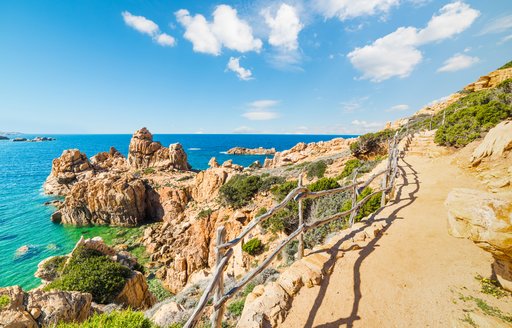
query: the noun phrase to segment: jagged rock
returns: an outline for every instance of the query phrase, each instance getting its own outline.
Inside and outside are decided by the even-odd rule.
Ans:
[[[177,143],[169,145],[169,154],[170,164],[172,168],[185,171],[191,169],[191,167],[187,160],[187,155],[183,148],[181,144]]]
[[[52,256],[43,260],[38,264],[38,268],[34,274],[34,276],[41,279],[43,283],[43,284],[56,279],[58,275],[56,266],[51,264],[53,263],[51,262],[55,263],[55,259],[62,256]]]
[[[161,327],[167,327],[173,323],[178,323],[183,321],[185,310],[183,306],[173,301],[167,300],[157,304],[149,310],[145,312],[145,316],[153,322]]]
[[[149,290],[146,280],[143,274],[135,270],[133,275],[126,283],[123,289],[117,297],[115,298],[114,303],[122,304],[124,306],[128,306],[132,308],[141,309],[146,309],[150,307],[156,303],[156,299],[153,295]]]
[[[306,144],[302,142],[297,144],[293,147],[291,149],[280,152],[276,152],[273,159],[266,159],[264,165],[265,168],[272,168],[299,163],[305,161],[314,161],[316,158],[331,155],[338,154],[344,151],[348,151],[353,140],[351,139],[336,138],[329,141],[311,142],[313,143]]]
[[[512,149],[512,121],[503,121],[496,126],[488,132],[484,139],[481,143],[475,150],[472,155],[471,162],[474,166],[479,165],[484,158],[488,157],[496,159],[502,156],[508,150]]]
[[[65,195],[68,190],[72,187],[72,185],[94,174],[94,170],[86,155],[77,149],[70,149],[68,150],[64,150],[61,156],[53,160],[51,173],[48,177],[43,186],[44,189],[47,194],[58,195]]]
[[[195,178],[194,186],[192,190],[192,197],[198,202],[203,202],[208,200],[212,200],[216,197],[221,186],[226,182],[229,175],[229,171],[223,168],[211,168],[204,171],[198,173]]]
[[[208,163],[209,167],[212,168],[218,168],[220,166],[215,157],[212,157]]]
[[[151,208],[148,204],[148,194],[150,191],[141,179],[136,178],[129,174],[118,175],[116,174],[102,174],[93,178],[76,183],[66,197],[61,212],[62,223],[78,225],[87,225],[91,224],[100,225],[131,226],[135,226],[152,217]]]
[[[36,322],[30,314],[26,311],[1,310],[0,313],[0,327],[9,328],[39,328]]]
[[[101,152],[97,154],[91,158],[91,162],[94,167],[96,171],[103,171],[112,170],[127,171],[128,167],[126,159],[115,147],[111,147],[109,152]]]
[[[35,290],[29,292],[28,295],[27,309],[29,312],[40,313],[36,321],[42,326],[49,326],[57,324],[59,322],[81,322],[88,318],[90,313],[92,298],[91,294],[69,291],[51,291]]]
[[[24,306],[23,305],[25,294],[21,287],[17,286],[12,286],[8,287],[0,288],[0,296],[7,295],[10,299],[10,303],[5,307],[1,309],[3,310],[11,310],[15,311],[24,310]]]
[[[495,87],[506,80],[512,78],[512,67],[507,69],[502,69],[494,71],[485,76],[480,77],[478,81],[470,84],[463,89],[469,92],[474,92]]]
[[[227,152],[227,154],[240,155],[273,155],[276,151],[276,149],[274,148],[267,149],[262,147],[256,148],[235,147],[230,149]]]
[[[190,166],[187,161],[187,156],[182,146],[178,143],[170,145],[170,148],[163,147],[159,142],[153,141],[153,137],[147,128],[143,128],[136,131],[131,139],[129,147],[128,162],[131,167],[135,169],[153,168],[162,169],[167,169],[171,168],[181,170],[189,170]]]
[[[448,212],[449,233],[454,237],[470,239],[478,246],[493,255],[495,262],[493,266],[498,279],[504,288],[512,291],[512,195],[508,194],[498,195],[471,189],[455,189],[449,193],[445,202]]]

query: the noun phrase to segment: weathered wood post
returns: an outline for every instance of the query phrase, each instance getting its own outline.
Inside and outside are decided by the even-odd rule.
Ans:
[[[356,169],[354,173],[354,176],[352,181],[353,187],[352,193],[353,191],[352,199],[352,203],[351,210],[352,208],[353,210],[357,203],[357,183],[356,185],[357,179],[358,169]],[[351,228],[354,223],[356,215],[357,217],[358,210],[351,212],[349,222]]]
[[[216,269],[218,270],[220,266],[221,261],[224,256],[225,252],[222,248],[217,247],[225,243],[226,232],[224,226],[222,226],[217,228],[216,242],[216,246],[215,250],[216,254]],[[213,312],[211,318],[211,328],[219,328],[222,326],[222,322],[224,311],[225,306],[223,305]],[[214,304],[219,301],[222,297],[224,293],[224,275],[225,274],[221,273],[215,287],[215,290],[213,300]]]
[[[304,254],[304,234],[305,233],[301,232],[298,237],[298,242],[299,240],[298,247],[298,258],[299,260],[303,258]],[[299,227],[303,226],[303,201],[301,197],[298,202]],[[298,178],[298,187],[302,187],[303,185],[303,174],[301,173]]]

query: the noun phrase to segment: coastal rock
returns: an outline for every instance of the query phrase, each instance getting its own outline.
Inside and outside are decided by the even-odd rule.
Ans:
[[[182,322],[185,312],[183,306],[173,301],[167,300],[157,304],[149,310],[145,312],[145,316],[149,318],[153,322],[161,327],[167,327],[173,323]]]
[[[51,172],[43,186],[44,190],[47,194],[58,195],[65,195],[74,184],[88,177],[91,177],[94,173],[93,167],[84,153],[82,153],[77,149],[70,149],[68,150],[64,150],[61,156],[53,160]]]
[[[127,171],[128,167],[126,158],[115,148],[111,146],[109,152],[101,152],[92,157],[90,161],[94,167],[96,171],[105,171],[110,170]]]
[[[101,174],[93,178],[76,183],[66,197],[61,212],[62,223],[78,225],[87,225],[91,224],[100,225],[135,226],[150,218],[152,214],[148,205],[148,191],[143,181],[128,174]]]
[[[215,157],[212,157],[208,163],[209,167],[212,168],[218,168],[220,166]]]
[[[5,136],[0,135],[0,140],[9,140],[9,138]]]
[[[7,295],[10,299],[10,303],[1,309],[0,310],[8,310],[17,311],[24,310],[24,306],[23,305],[25,294],[21,287],[17,286],[12,286],[8,287],[0,288],[0,296],[2,296]]]
[[[26,311],[1,310],[0,313],[0,327],[11,328],[39,328],[36,322],[30,314]]]
[[[306,161],[313,161],[320,157],[339,154],[344,151],[349,151],[350,145],[353,141],[352,139],[335,138],[329,141],[314,142],[307,144],[302,142],[297,144],[293,147],[291,149],[280,152],[276,152],[272,160],[266,158],[264,165],[265,168],[273,168],[300,163]]]
[[[470,84],[464,88],[465,91],[470,92],[474,92],[495,87],[506,80],[512,78],[512,67],[507,69],[502,69],[494,71],[485,76],[480,77],[478,81]]]
[[[169,145],[169,155],[170,163],[171,167],[177,170],[181,170],[184,171],[189,170],[192,168],[191,167],[187,160],[187,155],[183,148],[181,144],[177,143]]]
[[[42,326],[51,326],[56,324],[59,322],[81,322],[88,318],[90,313],[92,298],[91,294],[78,292],[62,291],[49,291],[36,290],[28,292],[27,310],[30,312],[38,313],[37,322]]]
[[[200,172],[196,175],[194,185],[192,189],[192,198],[198,202],[202,202],[212,200],[216,197],[221,186],[227,181],[230,171],[224,168],[220,167],[221,168],[211,168]]]
[[[156,299],[153,295],[149,290],[146,280],[143,274],[135,270],[133,276],[129,278],[120,294],[115,298],[114,303],[122,304],[124,306],[128,306],[132,308],[139,309],[146,309],[150,307],[156,303]]]
[[[471,239],[477,246],[493,255],[495,262],[493,266],[498,279],[504,288],[512,291],[512,195],[507,193],[498,195],[471,189],[455,189],[449,193],[445,202],[448,212],[449,233],[454,237]]]
[[[272,155],[276,153],[276,149],[275,148],[271,148],[267,149],[262,147],[256,148],[235,147],[230,149],[227,152],[227,154],[240,155]]]
[[[472,155],[471,162],[474,166],[479,165],[483,159],[489,157],[493,159],[496,159],[502,156],[507,151],[512,150],[512,121],[503,121],[495,127],[488,132],[484,139],[481,143],[475,150]]]

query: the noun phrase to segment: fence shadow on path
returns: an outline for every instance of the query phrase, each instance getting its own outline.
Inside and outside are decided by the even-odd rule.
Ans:
[[[360,301],[362,297],[361,288],[361,274],[360,272],[363,262],[375,249],[379,240],[381,239],[385,232],[396,219],[404,219],[397,216],[401,210],[411,205],[417,199],[416,195],[420,188],[420,183],[417,171],[403,158],[401,158],[403,165],[400,166],[401,175],[403,180],[398,186],[395,198],[397,201],[391,201],[386,207],[382,208],[376,212],[367,220],[364,221],[365,225],[342,238],[331,248],[327,251],[330,256],[329,261],[325,264],[324,269],[326,271],[335,264],[337,255],[340,247],[343,242],[350,239],[370,225],[375,222],[383,221],[386,223],[380,234],[359,250],[359,256],[356,261],[353,268],[353,286],[354,299],[351,314],[347,317],[343,317],[331,322],[315,326],[315,328],[348,327],[353,327],[355,321],[360,320],[358,313]],[[319,292],[314,302],[304,327],[306,328],[313,327],[313,323],[325,297],[332,276],[328,275],[321,284]],[[387,218],[377,218],[382,211],[389,207],[396,207]],[[414,186],[414,189],[410,191],[405,191],[404,188]]]

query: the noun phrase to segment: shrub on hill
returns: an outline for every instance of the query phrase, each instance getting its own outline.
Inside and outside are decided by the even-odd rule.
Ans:
[[[249,240],[242,246],[242,250],[250,255],[256,255],[262,250],[263,246],[263,245],[260,239],[256,238],[253,238]]]
[[[475,92],[468,95],[446,108],[445,125],[442,124],[443,112],[437,113],[433,119],[438,127],[435,137],[435,143],[446,146],[462,147],[475,140],[502,121],[512,116],[512,79],[509,79],[493,89]]]
[[[132,274],[130,269],[112,260],[100,252],[79,246],[74,252],[72,257],[62,271],[59,277],[46,286],[44,289],[49,290],[55,289],[60,290],[86,292],[92,294],[94,302],[105,304],[111,302],[117,296],[124,286],[126,281]]]
[[[311,179],[312,178],[316,177],[317,178],[322,178],[324,175],[327,168],[327,163],[324,161],[316,161],[318,162],[314,162],[307,165],[306,170],[307,177]]]
[[[109,313],[95,314],[82,323],[60,323],[56,325],[56,328],[101,328],[105,327],[112,328],[157,328],[158,326],[154,324],[140,312],[128,310],[121,311],[114,311]]]
[[[501,67],[500,66],[500,70],[505,69],[512,68],[512,61],[508,62],[508,63]]]
[[[313,183],[308,186],[308,189],[313,192],[316,192],[326,190],[334,189],[340,187],[336,179],[334,178],[326,178],[324,177]]]
[[[387,147],[386,142],[394,136],[395,131],[390,129],[386,129],[381,131],[373,133],[368,133],[359,137],[357,140],[350,145],[350,149],[353,155],[357,158],[366,158],[372,156],[378,155],[382,155],[386,153]]]
[[[239,208],[247,205],[256,194],[260,191],[270,190],[272,186],[283,182],[285,178],[266,175],[259,176],[242,174],[240,175],[236,175],[220,188],[220,195],[222,200],[227,204],[235,208]]]

